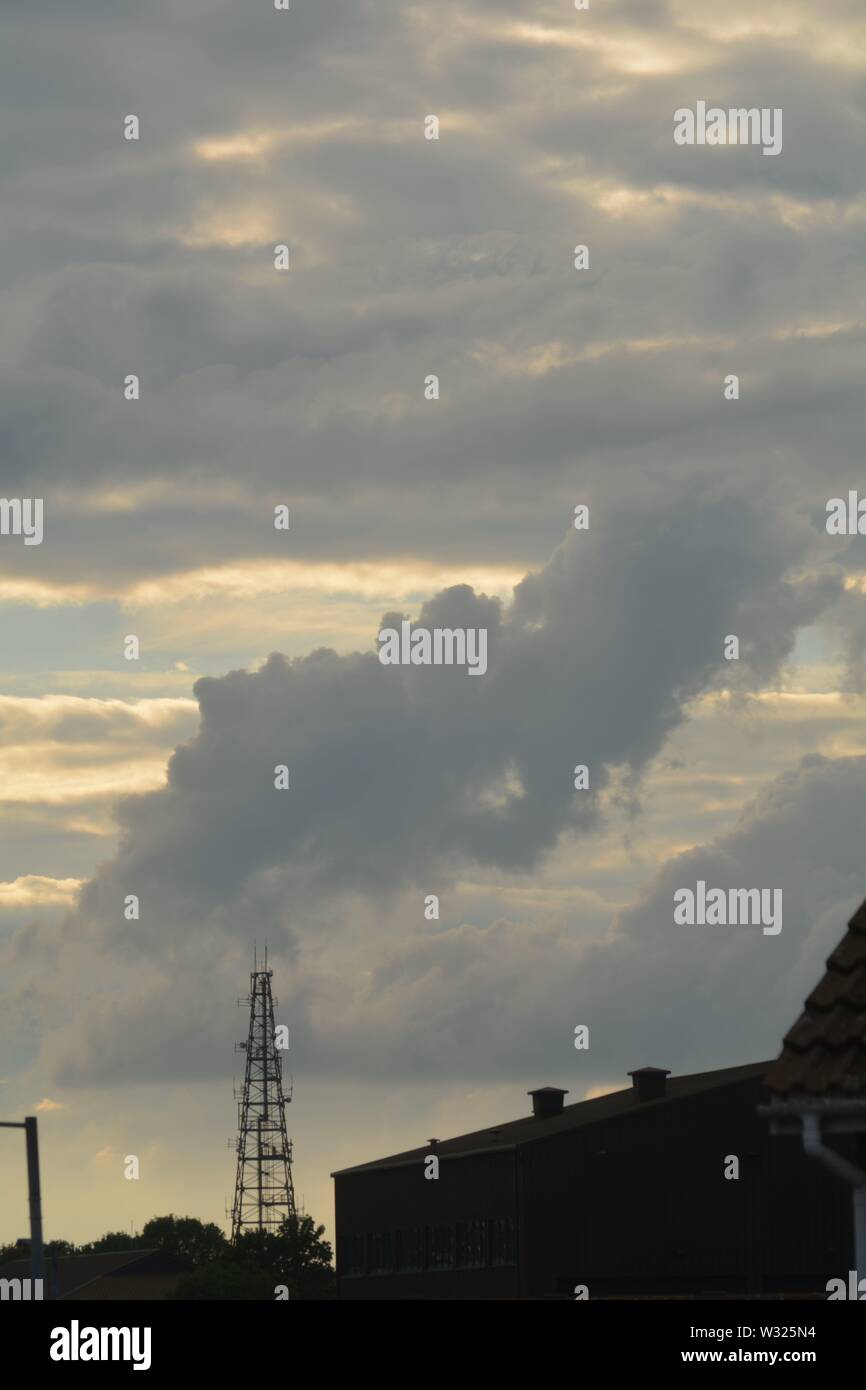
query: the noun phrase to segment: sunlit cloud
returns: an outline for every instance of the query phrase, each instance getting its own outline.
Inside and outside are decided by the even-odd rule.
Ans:
[[[536,23],[515,22],[505,26],[501,34],[505,40],[518,45],[528,44],[589,52],[609,71],[636,77],[658,77],[699,70],[713,62],[712,46],[668,32],[657,36],[646,32],[631,34],[603,33],[597,28],[566,27]]]
[[[281,143],[281,135],[275,131],[247,131],[221,137],[205,138],[194,143],[193,150],[196,157],[206,162],[263,162],[264,158]]]
[[[94,762],[87,764],[85,750],[79,750],[79,764],[70,765],[68,758],[53,745],[30,744],[29,752],[39,757],[41,765],[34,769],[24,750],[6,750],[0,753],[0,776],[4,782],[0,805],[17,805],[23,802],[39,802],[48,805],[62,805],[75,802],[119,797],[154,790],[165,784],[166,757],[124,758],[108,768],[96,764],[99,749],[90,749]]]
[[[262,246],[279,241],[279,212],[256,201],[249,201],[227,205],[214,202],[210,206],[200,205],[192,222],[184,229],[177,232],[177,239],[184,245],[193,249],[203,249],[209,247],[225,247],[229,249],[238,249],[248,246]]]
[[[863,69],[862,55],[866,47],[866,17],[852,12],[836,14],[831,6],[816,7],[811,0],[766,0],[758,7],[750,0],[726,0],[723,16],[711,6],[696,3],[692,0],[672,0],[672,8],[678,28],[684,32],[699,34],[720,49],[763,42],[768,46],[793,47],[808,52],[812,59],[844,68]]]
[[[0,882],[0,909],[47,906],[73,906],[84,881],[77,879],[55,879],[39,875],[25,875],[11,882]]]
[[[258,560],[200,567],[122,586],[95,582],[69,585],[61,581],[0,581],[0,601],[43,607],[78,605],[115,599],[130,611],[193,602],[210,598],[251,599],[268,595],[303,593],[325,596],[354,596],[365,601],[404,602],[450,585],[467,583],[486,593],[507,595],[526,571],[515,567],[444,565],[409,556],[403,563],[391,560],[341,563],[332,561]],[[550,367],[540,361],[537,374]]]
[[[178,722],[198,707],[189,699],[167,697],[147,700],[125,701],[118,699],[88,699],[66,694],[48,694],[38,697],[25,697],[0,694],[0,723],[9,741],[28,742],[34,739],[42,740],[53,730],[62,732],[66,738],[74,738],[76,729],[92,729],[100,734],[137,737],[137,729],[177,731]]]
[[[121,1164],[124,1156],[110,1145],[106,1145],[93,1155],[92,1161],[101,1166],[115,1166]]]
[[[62,694],[38,697],[0,696],[0,720],[7,740],[0,749],[0,805],[15,817],[23,806],[68,807],[83,803],[110,802],[127,793],[151,791],[165,784],[167,758],[177,743],[194,731],[199,713],[195,700],[170,697],[135,701],[88,699]],[[17,893],[36,891],[37,880],[18,881]]]
[[[4,603],[44,608],[63,606],[79,606],[92,601],[98,596],[93,586],[77,582],[56,582],[38,579],[18,579],[5,577],[0,579],[0,603]]]
[[[391,562],[320,563],[287,560],[278,562],[254,561],[242,564],[207,567],[136,584],[124,594],[124,603],[133,608],[185,602],[216,596],[249,599],[269,594],[282,594],[293,591],[327,595],[353,595],[386,603],[404,601],[413,596],[424,595],[450,585],[465,583],[485,592],[499,594],[509,592],[524,575],[518,568],[475,567],[462,565],[452,567],[425,563],[413,557],[402,564]]]
[[[251,497],[249,488],[228,478],[217,477],[199,482],[185,477],[152,477],[126,481],[122,484],[110,482],[95,488],[86,486],[74,489],[60,486],[52,490],[52,503],[66,516],[89,517],[95,514],[122,515],[165,506],[167,499],[172,507],[197,507],[243,509],[254,513],[260,505],[257,499]]]

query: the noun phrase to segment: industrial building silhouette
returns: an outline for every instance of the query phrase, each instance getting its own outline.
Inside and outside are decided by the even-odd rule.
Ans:
[[[335,1173],[338,1296],[342,1299],[456,1299],[574,1297],[576,1287],[586,1285],[589,1296],[822,1293],[828,1279],[849,1269],[851,1258],[850,1193],[796,1144],[775,1139],[757,1108],[769,1098],[763,1083],[771,1061],[678,1077],[650,1066],[633,1071],[631,1088],[566,1106],[564,1090],[548,1087],[532,1092],[532,1116]],[[439,1158],[439,1179],[424,1179],[425,1160],[432,1152]],[[739,1178],[725,1178],[729,1155],[739,1160]]]
[[[548,1086],[531,1091],[533,1115],[335,1173],[338,1296],[345,1299],[461,1299],[572,1297],[584,1287],[590,1298],[636,1295],[826,1296],[827,1284],[854,1269],[866,1275],[866,903],[856,912],[776,1060],[671,1078],[667,1070],[645,1065],[630,1072],[632,1087],[565,1106],[566,1090]],[[426,1178],[432,1155],[438,1160],[438,1178]]]

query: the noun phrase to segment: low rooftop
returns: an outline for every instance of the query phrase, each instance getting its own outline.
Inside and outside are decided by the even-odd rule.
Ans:
[[[158,1249],[133,1249],[121,1252],[109,1252],[53,1257],[47,1254],[45,1258],[45,1281],[54,1285],[55,1275],[57,1296],[62,1299],[77,1294],[95,1282],[122,1273],[132,1275],[147,1272],[190,1268],[189,1262],[180,1261]],[[0,1279],[29,1279],[31,1275],[31,1260],[29,1255],[0,1265]]]
[[[764,1075],[772,1064],[770,1060],[742,1066],[669,1078],[663,1095],[653,1099],[640,1099],[634,1086],[599,1097],[564,1106],[558,1114],[546,1116],[533,1115],[435,1143],[435,1153],[440,1157],[459,1156],[508,1149],[593,1125],[604,1121],[670,1105],[690,1096]],[[408,1166],[422,1162],[431,1149],[429,1144],[412,1150],[331,1173],[334,1178],[376,1170]],[[641,1068],[640,1072],[667,1075],[658,1068]],[[559,1088],[538,1088],[548,1093],[556,1092]]]

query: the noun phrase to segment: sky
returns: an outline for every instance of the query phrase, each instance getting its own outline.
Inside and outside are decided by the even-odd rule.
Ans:
[[[861,1],[594,0],[581,12],[566,0],[294,0],[280,13],[269,0],[5,0],[0,68],[0,495],[44,500],[42,544],[0,534],[0,1111],[4,1120],[39,1113],[46,1235],[81,1242],[170,1211],[223,1223],[233,1187],[238,1057],[254,945],[268,945],[280,1021],[289,1024],[296,1192],[332,1233],[332,1171],[528,1113],[531,1086],[563,1086],[570,1102],[628,1085],[628,1070],[654,1064],[679,1074],[772,1058],[866,888],[866,538],[826,532],[827,501],[863,487],[865,15]],[[376,635],[408,618],[419,626],[485,630],[488,670],[381,664]],[[674,892],[697,884],[783,892],[783,928],[676,925]],[[675,112],[697,106],[782,110],[783,146],[676,144]],[[0,1148],[0,1241],[27,1233],[23,1144],[8,1130]]]

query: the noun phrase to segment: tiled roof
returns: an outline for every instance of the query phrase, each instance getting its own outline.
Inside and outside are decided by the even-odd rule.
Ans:
[[[865,901],[850,920],[847,933],[826,961],[827,971],[805,1002],[804,1010],[784,1039],[782,1053],[770,1070],[765,1083],[775,1098],[789,1100],[816,1098],[824,1100],[866,1100],[866,905]]]
[[[556,1116],[541,1117],[532,1115],[500,1125],[438,1142],[435,1151],[440,1158],[464,1156],[497,1150],[505,1150],[624,1116],[640,1114],[673,1104],[686,1097],[762,1076],[772,1063],[765,1061],[741,1066],[668,1078],[665,1095],[653,1100],[639,1100],[632,1087],[567,1106]],[[408,1166],[421,1161],[431,1151],[429,1145],[332,1173],[336,1177],[376,1170]]]

